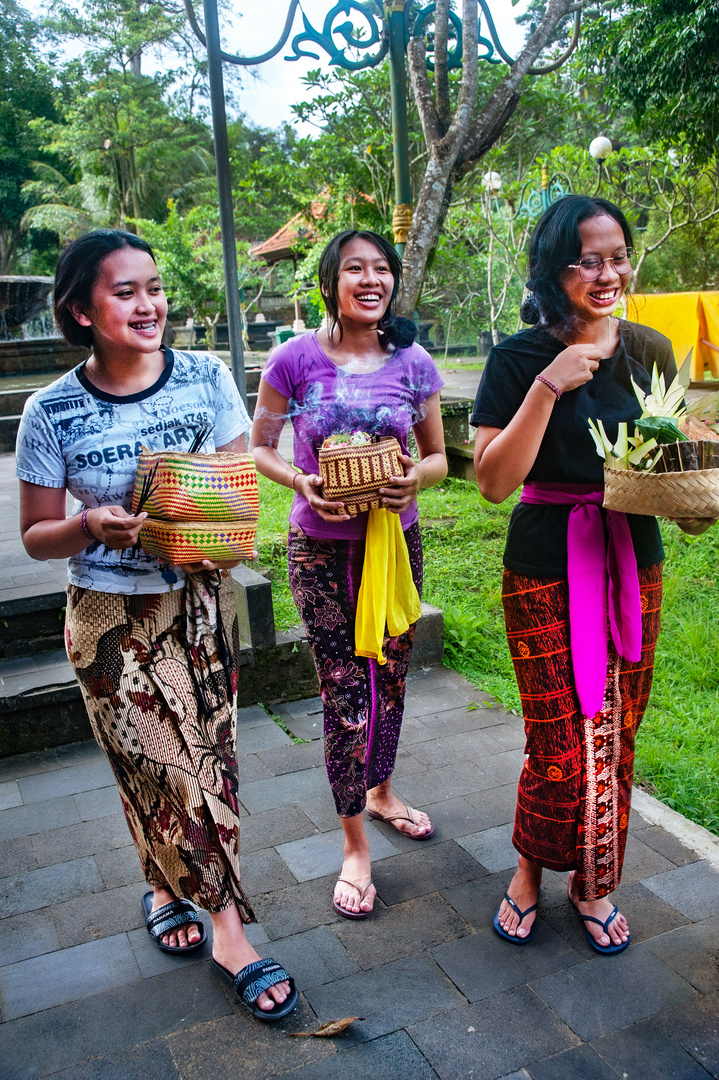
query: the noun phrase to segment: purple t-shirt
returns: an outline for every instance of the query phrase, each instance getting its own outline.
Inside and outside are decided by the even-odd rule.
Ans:
[[[319,474],[318,449],[329,435],[357,430],[397,438],[406,455],[409,429],[423,418],[423,402],[444,385],[432,358],[417,343],[393,353],[381,369],[365,374],[348,373],[332,361],[319,346],[316,333],[308,333],[288,340],[273,351],[262,372],[264,380],[287,399],[294,432],[294,465],[308,473]],[[367,513],[358,514],[350,520],[336,523],[325,521],[311,509],[305,497],[297,493],[292,504],[290,523],[299,527],[309,536],[337,539],[355,539],[365,536]],[[402,526],[405,530],[418,519],[416,499],[401,515]]]

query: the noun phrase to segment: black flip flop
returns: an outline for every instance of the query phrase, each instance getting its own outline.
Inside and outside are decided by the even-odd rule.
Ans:
[[[143,908],[147,930],[157,947],[164,952],[175,955],[185,955],[201,949],[207,941],[206,931],[196,908],[189,900],[177,899],[152,912],[153,892],[149,891],[143,897]],[[184,947],[168,945],[161,941],[161,937],[168,932],[193,923],[201,928],[201,937],[198,942],[189,943]]]
[[[293,980],[280,964],[270,958],[261,959],[246,966],[235,975],[212,958],[211,965],[221,979],[230,985],[239,1001],[258,1019],[267,1022],[272,1022],[282,1019],[295,1009],[298,1003],[299,995]],[[257,999],[262,992],[281,981],[289,981],[290,993],[283,1003],[275,1002],[272,1010],[263,1010],[257,1004]]]
[[[499,917],[500,905],[495,914],[493,920],[493,927],[500,936],[511,943],[519,945],[525,945],[530,943],[534,937],[536,926],[536,918],[527,936],[522,938],[516,935],[511,935],[505,931],[499,922]],[[518,930],[524,918],[529,914],[538,909],[538,902],[531,906],[523,912],[505,891],[504,898],[518,915],[520,920],[517,928]]]

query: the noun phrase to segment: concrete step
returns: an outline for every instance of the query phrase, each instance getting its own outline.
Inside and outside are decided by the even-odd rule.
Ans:
[[[53,588],[45,590],[40,585],[34,594],[28,589],[27,595],[0,601],[0,662],[13,662],[20,658],[32,659],[39,654],[64,648],[64,614],[66,603],[66,591]]]

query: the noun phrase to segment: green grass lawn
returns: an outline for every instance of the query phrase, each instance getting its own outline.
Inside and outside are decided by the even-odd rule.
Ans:
[[[636,777],[668,805],[719,834],[719,539],[719,526],[698,539],[688,538],[667,521],[661,524],[666,548],[664,606],[652,696],[637,741]],[[521,709],[504,633],[501,600],[502,553],[508,520],[515,498],[498,507],[485,502],[471,483],[448,479],[442,487],[420,493],[425,560],[424,599],[444,610],[446,662],[510,708]],[[292,492],[261,479],[260,564],[271,573],[277,625],[284,627],[299,621],[287,586],[286,526]]]

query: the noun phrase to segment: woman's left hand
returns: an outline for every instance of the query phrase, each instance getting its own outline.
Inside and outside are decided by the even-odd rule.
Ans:
[[[391,477],[388,486],[379,489],[383,507],[392,512],[398,514],[406,511],[416,497],[421,485],[421,479],[420,466],[410,456],[402,454],[399,458],[405,470],[403,477]]]
[[[670,519],[684,532],[689,535],[698,536],[702,534],[718,521],[716,518],[685,518],[681,519]]]
[[[217,562],[205,559],[199,562],[181,564],[181,569],[188,573],[192,574],[200,572],[204,570],[229,570],[237,566],[242,560],[238,559],[219,561]],[[253,552],[253,558],[257,558],[257,552]]]

